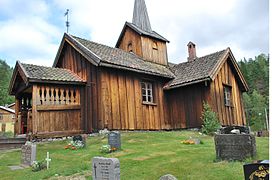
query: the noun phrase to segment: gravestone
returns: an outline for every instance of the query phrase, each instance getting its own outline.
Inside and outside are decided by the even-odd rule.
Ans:
[[[74,142],[79,141],[83,143],[84,147],[86,147],[86,145],[87,135],[85,134],[81,135],[72,136],[74,137],[72,139]]]
[[[93,180],[120,180],[120,163],[118,159],[116,158],[110,158],[98,157],[94,157],[92,161],[92,176]]]
[[[239,160],[241,161],[249,157],[254,157],[256,154],[256,143],[255,138],[253,135],[249,134],[218,134],[214,136],[215,147],[216,149],[216,157],[217,159],[226,160]]]
[[[113,131],[109,133],[108,138],[108,143],[111,147],[112,148],[121,149],[121,137],[119,132],[117,131]]]
[[[36,159],[36,144],[34,144],[30,143],[32,144],[25,143],[27,144],[23,145],[21,149],[22,149],[22,153],[21,162],[23,165],[31,166]]]

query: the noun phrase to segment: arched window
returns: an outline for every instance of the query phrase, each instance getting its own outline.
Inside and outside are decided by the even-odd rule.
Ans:
[[[158,50],[157,42],[153,41],[152,47],[154,50]]]
[[[133,50],[132,43],[129,43],[127,48],[128,50],[128,52],[133,53]]]

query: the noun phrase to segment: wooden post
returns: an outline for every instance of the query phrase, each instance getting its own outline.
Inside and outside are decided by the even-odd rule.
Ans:
[[[15,120],[14,131],[14,135],[16,135],[20,133],[19,128],[20,126],[19,121],[19,117],[18,117],[20,109],[20,101],[17,96],[16,98],[15,96]]]
[[[39,95],[39,94],[38,90],[37,85],[33,85],[32,90],[32,120],[31,118],[32,122],[33,123],[29,123],[32,125],[32,129],[33,133],[32,131],[33,134],[37,133],[38,129],[39,121],[37,114],[37,109],[36,111],[37,103],[37,95]]]

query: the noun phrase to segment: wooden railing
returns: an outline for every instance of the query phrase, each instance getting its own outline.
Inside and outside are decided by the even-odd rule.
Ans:
[[[39,86],[38,85],[36,94],[37,96],[36,105],[80,105],[80,92],[78,88],[68,87],[53,87],[43,86]]]

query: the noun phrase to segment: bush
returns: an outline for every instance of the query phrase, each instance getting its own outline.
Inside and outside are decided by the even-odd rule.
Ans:
[[[0,132],[0,137],[11,138],[15,137],[14,136],[14,133],[12,131],[9,131],[5,132]]]
[[[212,110],[208,103],[203,102],[203,110],[201,120],[202,118],[203,122],[202,129],[201,128],[202,133],[210,135],[213,135],[221,125],[220,124],[217,114],[213,111]]]
[[[102,145],[100,148],[100,152],[104,154],[109,153],[111,152],[111,148],[110,145]]]
[[[43,161],[34,161],[32,165],[32,171],[34,172],[41,171],[41,170],[46,168],[46,163]]]

